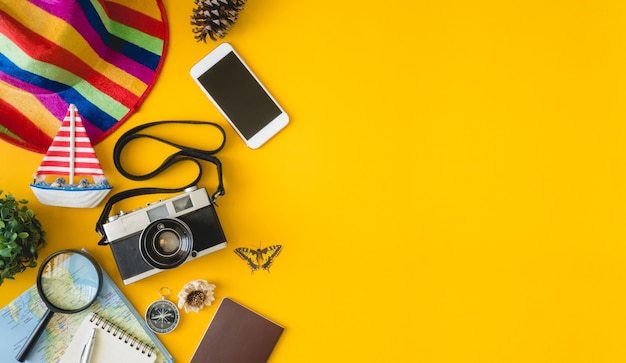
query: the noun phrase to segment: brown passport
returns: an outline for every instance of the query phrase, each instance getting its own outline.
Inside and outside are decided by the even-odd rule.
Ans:
[[[215,314],[191,359],[190,363],[246,363],[267,362],[278,340],[284,329],[283,327],[229,298],[223,298]]]

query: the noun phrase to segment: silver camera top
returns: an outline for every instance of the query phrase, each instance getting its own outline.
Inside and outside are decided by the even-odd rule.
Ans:
[[[183,194],[167,199],[149,204],[145,207],[128,212],[121,211],[117,214],[109,217],[109,222],[103,225],[105,233],[109,242],[112,243],[119,239],[141,231],[149,224],[153,221],[159,219],[184,215],[210,205],[211,203],[205,188],[191,187],[186,189]]]

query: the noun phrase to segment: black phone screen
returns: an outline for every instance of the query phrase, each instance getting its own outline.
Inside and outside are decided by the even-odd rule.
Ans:
[[[229,53],[208,70],[197,78],[200,83],[220,106],[222,110],[245,138],[249,139],[274,119],[281,114],[281,110],[240,60],[233,52]]]

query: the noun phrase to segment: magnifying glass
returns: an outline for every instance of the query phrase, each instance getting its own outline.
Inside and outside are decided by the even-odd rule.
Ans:
[[[102,281],[102,272],[97,262],[89,255],[83,252],[74,250],[63,250],[54,253],[45,259],[41,265],[37,277],[37,287],[39,295],[48,309],[16,357],[19,362],[24,362],[29,352],[40,336],[54,313],[61,313],[70,314],[83,311],[95,301],[101,289]]]

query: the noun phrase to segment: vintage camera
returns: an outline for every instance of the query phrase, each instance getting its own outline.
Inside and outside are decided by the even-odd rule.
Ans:
[[[213,204],[204,188],[190,187],[182,194],[163,201],[153,203],[144,208],[133,211],[127,214],[122,211],[116,215],[110,216],[108,222],[103,227],[124,284],[129,284],[168,269],[174,268],[188,261],[211,253],[226,247],[226,239]]]

